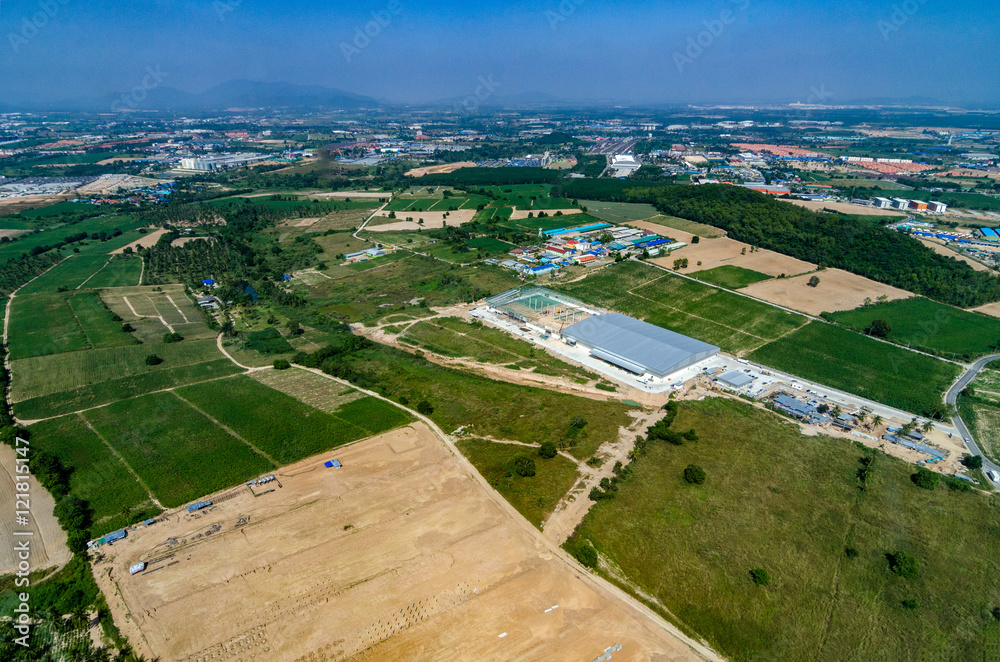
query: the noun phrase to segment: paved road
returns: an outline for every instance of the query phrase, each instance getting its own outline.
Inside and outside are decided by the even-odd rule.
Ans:
[[[963,375],[947,394],[945,402],[949,405],[957,405],[958,396],[967,386],[973,382],[986,365],[994,361],[1000,360],[1000,355],[993,355],[981,359],[971,366],[967,372]],[[958,429],[968,448],[973,455],[983,457],[984,470],[991,470],[1000,475],[1000,467],[984,456],[959,414],[953,418],[954,425]],[[1000,488],[1000,481],[992,481],[995,487]]]

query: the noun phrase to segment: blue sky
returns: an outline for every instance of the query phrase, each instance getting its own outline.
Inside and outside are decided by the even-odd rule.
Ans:
[[[0,101],[47,100],[125,92],[141,82],[150,66],[167,74],[162,84],[195,93],[229,80],[243,79],[325,85],[398,102],[424,102],[473,94],[481,76],[499,82],[501,95],[538,91],[571,100],[605,100],[622,103],[826,100],[831,103],[878,97],[929,97],[956,104],[1000,106],[1000,3],[975,0],[953,4],[942,0],[823,0],[743,0],[603,2],[599,0],[525,0],[501,3],[400,0],[340,2],[253,0],[0,0]],[[355,42],[355,36],[367,26],[373,37]],[[382,12],[384,26],[373,22],[373,12]]]

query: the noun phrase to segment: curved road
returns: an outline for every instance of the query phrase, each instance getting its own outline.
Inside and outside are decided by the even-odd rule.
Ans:
[[[988,363],[1000,360],[1000,355],[992,355],[981,359],[971,366],[968,370],[948,392],[946,398],[946,404],[957,406],[957,400],[959,395],[968,385],[972,383]],[[962,419],[959,413],[953,419],[953,423],[963,438],[969,450],[973,455],[982,457],[984,470],[991,470],[1000,476],[1000,467],[984,456]],[[996,488],[1000,489],[1000,481],[991,481]]]

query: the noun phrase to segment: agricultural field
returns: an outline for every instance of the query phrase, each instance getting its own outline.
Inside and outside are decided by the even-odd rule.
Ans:
[[[37,233],[24,236],[14,241],[0,245],[0,264],[12,259],[28,253],[33,249],[44,246],[51,246],[64,240],[68,237],[84,232],[91,234],[105,232],[109,235],[117,228],[124,233],[139,228],[143,223],[132,216],[120,216],[98,217],[86,219],[77,223],[52,227]],[[106,242],[87,240],[88,244],[104,246]]]
[[[629,222],[645,220],[660,215],[653,205],[645,204],[609,202],[586,200],[579,200],[579,206],[586,207],[589,214],[606,222],[621,225]]]
[[[229,378],[176,389],[177,394],[245,439],[280,464],[288,464],[360,439],[373,436],[408,423],[412,418],[399,408],[374,398],[368,397],[344,403],[334,414],[318,411],[292,397],[245,376]]]
[[[670,216],[660,215],[655,215],[650,218],[641,219],[643,222],[653,224],[699,236],[706,239],[722,238],[726,236],[726,232],[718,228],[693,221]]]
[[[88,341],[92,348],[97,349],[135,345],[139,342],[133,335],[124,331],[120,319],[108,309],[97,294],[89,291],[76,293],[68,299],[68,303],[80,324]]]
[[[183,285],[162,285],[164,286],[120,287],[101,290],[101,296],[111,310],[135,328],[135,336],[145,343],[155,343],[161,341],[164,334],[171,332],[178,332],[187,340],[214,339],[218,333],[206,325],[204,312],[187,295]]]
[[[133,522],[153,516],[159,511],[152,502],[147,492],[95,432],[88,427],[82,417],[74,414],[34,424],[29,428],[32,435],[31,442],[33,448],[59,458],[72,472],[70,479],[70,493],[88,502],[93,511],[94,525],[91,532],[95,537]]]
[[[443,367],[398,350],[374,348],[358,352],[345,366],[362,383],[397,401],[404,397],[411,407],[425,400],[433,407],[432,419],[448,432],[467,425],[469,434],[528,443],[554,442],[579,459],[589,459],[603,443],[617,439],[620,426],[631,426],[632,418],[627,414],[634,407],[615,401],[599,401],[532,387],[521,386],[493,380],[463,371]],[[587,423],[581,428],[575,428],[570,424],[576,416]]]
[[[887,321],[891,328],[887,340],[955,360],[970,362],[980,356],[993,353],[1000,344],[1000,319],[973,312],[969,312],[927,299],[918,297],[865,306],[852,311],[829,314],[828,319],[852,329],[863,332],[876,320]]]
[[[458,448],[472,463],[484,478],[533,525],[540,527],[563,497],[578,481],[580,473],[575,463],[560,455],[550,459],[542,459],[535,448],[497,443],[476,439],[465,439],[457,443]],[[536,475],[529,477],[519,476],[513,466],[516,458],[523,455],[531,457],[535,463]]]
[[[695,429],[701,440],[680,447],[652,442],[614,498],[597,502],[576,532],[577,540],[590,540],[602,557],[601,573],[653,597],[676,622],[702,636],[727,659],[738,661],[763,660],[983,660],[988,633],[997,626],[989,611],[1000,603],[997,513],[1000,496],[951,490],[941,483],[935,490],[923,490],[912,483],[913,466],[840,439],[802,436],[795,425],[739,401],[710,399],[682,403],[674,427],[679,430]],[[904,551],[915,556],[919,575],[908,580],[891,572],[887,555]],[[684,468],[693,464],[702,467],[708,477],[703,485],[688,484],[683,477]],[[874,454],[865,492],[859,491],[860,458]],[[750,570],[760,568],[770,576],[766,586],[752,582]]]
[[[292,370],[271,370],[254,372],[250,376],[257,381],[271,388],[286,394],[318,410],[331,414],[336,413],[341,406],[365,396],[356,390],[306,370],[296,369]]]
[[[708,270],[695,272],[692,275],[702,281],[725,288],[733,290],[743,288],[758,282],[769,280],[772,276],[741,267],[729,265],[725,265]]]
[[[81,286],[94,289],[103,288],[113,288],[131,286],[138,286],[143,267],[141,258],[137,257],[117,256]]]
[[[469,323],[457,318],[438,318],[411,325],[401,337],[401,341],[440,355],[450,357],[467,357],[482,363],[501,365],[511,365],[523,370],[531,370],[539,374],[564,377],[579,382],[593,381],[598,377],[582,368],[567,364],[528,343],[498,329],[487,327],[475,322]]]
[[[772,368],[919,415],[940,417],[944,411],[943,396],[960,372],[959,366],[893,346],[831,324],[812,322],[793,333],[762,347],[749,355],[750,359]]]
[[[216,425],[171,392],[162,392],[114,403],[108,406],[88,411],[83,416],[111,446],[115,448],[129,465],[167,508],[172,508],[224,488],[232,486],[275,468],[274,464]]]
[[[89,349],[90,345],[81,326],[68,302],[71,293],[18,295],[11,304],[9,327],[9,355],[12,360]]]
[[[57,291],[77,289],[93,275],[104,267],[109,261],[110,257],[106,255],[74,255],[67,258],[33,281],[25,286],[19,291],[18,295],[27,295],[41,293],[56,293]]]
[[[692,281],[637,262],[624,262],[594,273],[583,280],[559,289],[574,297],[719,346],[725,351],[736,354],[752,351],[803,326],[807,322],[804,317],[703,284]]]

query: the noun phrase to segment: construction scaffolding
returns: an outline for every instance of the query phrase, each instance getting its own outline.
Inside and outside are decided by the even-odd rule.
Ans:
[[[561,330],[593,316],[600,315],[603,311],[560,293],[540,287],[528,287],[509,291],[487,300],[488,304],[492,310],[519,323],[530,323],[542,328],[548,328],[554,331]]]

